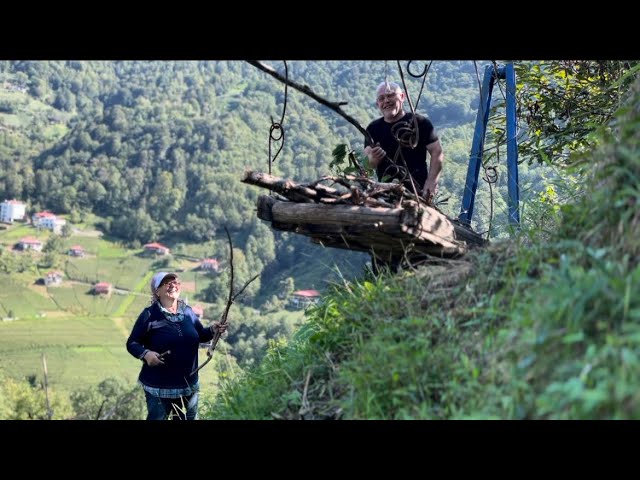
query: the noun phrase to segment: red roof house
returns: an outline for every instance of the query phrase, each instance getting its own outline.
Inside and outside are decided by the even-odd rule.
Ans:
[[[104,282],[100,282],[95,284],[93,288],[94,294],[104,294],[108,295],[110,294],[112,289],[112,285],[110,283]]]
[[[144,247],[145,252],[150,252],[155,253],[161,255],[165,255],[169,253],[170,253],[170,249],[167,247],[161,244],[156,242],[152,242],[152,243],[145,244]]]

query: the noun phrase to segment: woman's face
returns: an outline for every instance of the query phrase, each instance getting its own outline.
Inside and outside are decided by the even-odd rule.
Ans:
[[[176,300],[178,299],[180,292],[180,282],[176,277],[175,279],[168,281],[165,283],[163,282],[159,287],[157,292],[159,297],[161,298]]]

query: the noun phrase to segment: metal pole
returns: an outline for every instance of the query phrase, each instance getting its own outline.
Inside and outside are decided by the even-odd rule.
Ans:
[[[480,94],[480,99],[470,158],[459,220],[466,225],[470,225],[473,212],[480,168],[482,160],[486,130],[489,116],[491,101],[491,95],[494,83],[494,70],[493,66],[487,65],[485,69],[483,81]]]
[[[509,200],[508,203],[509,223],[513,225],[520,225],[519,206],[518,158],[517,141],[516,102],[516,86],[515,71],[513,63],[508,63],[505,68],[506,86],[506,105],[507,151],[508,191]]]

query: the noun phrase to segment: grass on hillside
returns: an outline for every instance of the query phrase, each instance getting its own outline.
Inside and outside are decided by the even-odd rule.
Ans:
[[[64,269],[69,279],[90,283],[94,283],[100,281],[106,281],[118,288],[133,290],[140,281],[152,268],[154,261],[153,259],[143,258],[129,254],[130,255],[113,258],[106,258],[99,256],[92,258],[84,258],[64,257]]]
[[[29,288],[29,282],[33,280],[25,275],[10,275],[0,291],[0,316],[5,317],[11,316],[20,318],[40,316],[44,312],[57,310],[55,303],[48,297],[43,289],[38,290]]]
[[[42,352],[46,355],[49,377],[50,387],[69,393],[78,388],[94,385],[109,377],[115,377],[132,384],[136,381],[141,366],[140,361],[134,358],[126,351],[125,344],[127,338],[109,317],[84,317],[44,318],[10,322],[0,322],[0,370],[11,378],[22,379],[34,374],[40,383],[43,379],[41,358]],[[216,386],[219,370],[213,366],[202,369],[201,380],[204,387],[210,390]],[[225,364],[229,364],[230,359],[223,359]],[[220,370],[228,369],[223,366]],[[203,349],[201,356],[205,355]],[[232,365],[232,369],[238,366]]]
[[[7,247],[10,247],[24,237],[29,236],[37,238],[45,244],[51,234],[49,230],[43,229],[37,229],[30,225],[18,223],[15,223],[5,230],[0,230],[0,242]]]
[[[71,390],[80,382],[84,384],[97,383],[109,374],[131,379],[135,372],[135,368],[139,366],[124,348],[125,339],[115,326],[112,320],[106,317],[87,317],[41,318],[0,323],[0,363],[4,372],[14,378],[22,378],[28,375],[36,375],[42,378],[41,354],[46,353],[51,386],[60,386],[66,390]]]
[[[6,112],[0,112],[0,124],[15,129],[18,136],[22,136],[27,133],[29,128],[40,128],[44,138],[48,141],[54,141],[60,139],[67,133],[68,129],[66,123],[72,115],[56,109],[36,99],[27,93],[19,91],[10,91],[0,87],[0,101],[12,106],[12,110],[10,113]],[[55,119],[54,123],[50,122],[53,117]],[[43,125],[43,127],[37,127],[37,125]]]

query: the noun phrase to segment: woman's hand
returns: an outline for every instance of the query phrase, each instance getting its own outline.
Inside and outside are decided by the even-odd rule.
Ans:
[[[215,321],[211,324],[210,328],[212,332],[212,333],[216,334],[218,332],[221,334],[225,332],[228,326],[225,322],[224,324],[219,322],[220,321]]]
[[[153,367],[164,364],[164,362],[160,354],[156,352],[152,351],[148,351],[143,358],[147,364],[148,365],[152,367]]]

